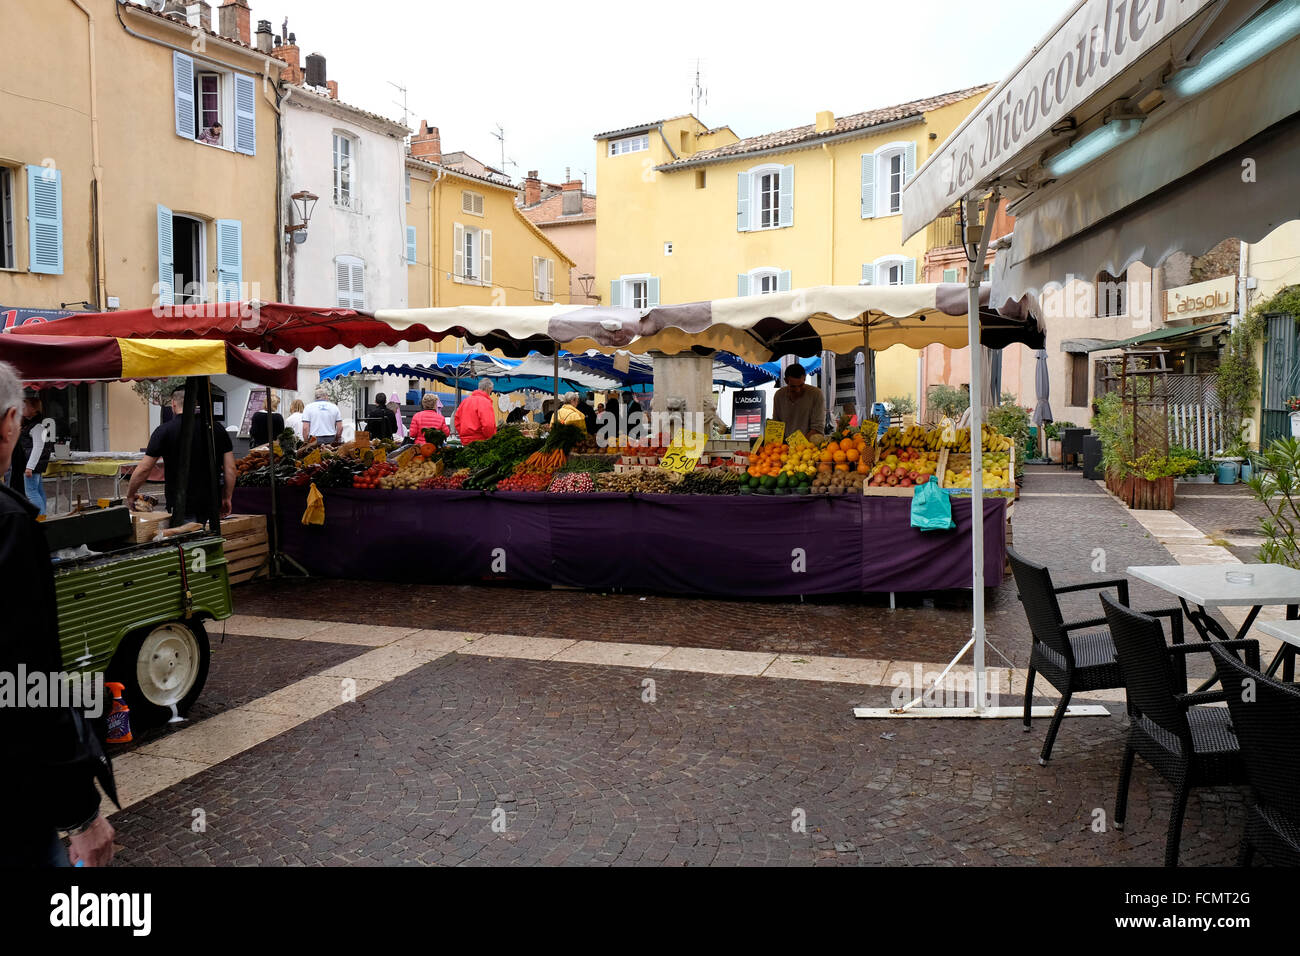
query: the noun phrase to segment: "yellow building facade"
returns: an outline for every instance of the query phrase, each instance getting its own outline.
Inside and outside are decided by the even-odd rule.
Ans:
[[[229,19],[231,35],[114,0],[12,0],[0,42],[6,80],[0,87],[0,194],[3,198],[3,257],[0,261],[0,309],[14,312],[149,308],[161,302],[203,302],[277,298],[280,232],[276,198],[277,141],[274,87],[282,64],[250,46],[247,17]],[[74,417],[74,448],[129,451],[143,447],[149,435],[148,409],[126,384],[113,384],[82,391]],[[59,50],[57,69],[50,66],[49,50]]]
[[[927,246],[924,233],[903,244],[899,196],[903,182],[982,99],[989,87],[979,87],[840,118],[824,111],[808,126],[741,139],[728,127],[709,129],[689,115],[598,134],[596,166],[602,213],[597,221],[596,288],[606,304],[641,307],[763,293],[826,284],[898,284],[918,281]],[[877,396],[916,395],[918,353],[899,346],[877,355]]]

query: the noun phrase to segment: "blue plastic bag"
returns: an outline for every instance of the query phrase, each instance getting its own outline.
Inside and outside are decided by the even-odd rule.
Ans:
[[[955,529],[955,523],[952,517],[951,501],[949,495],[943,491],[935,477],[931,476],[929,480],[914,490],[911,508],[911,526],[921,530],[934,531]]]

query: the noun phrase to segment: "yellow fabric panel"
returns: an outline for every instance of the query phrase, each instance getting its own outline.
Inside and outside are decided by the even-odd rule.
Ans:
[[[163,378],[175,376],[202,376],[226,373],[226,347],[224,341],[217,340],[118,339],[122,360],[122,379],[151,378]]]

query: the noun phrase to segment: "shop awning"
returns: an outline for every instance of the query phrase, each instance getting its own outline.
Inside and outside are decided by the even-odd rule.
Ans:
[[[272,355],[246,349],[218,340],[146,340],[88,336],[34,336],[0,335],[0,360],[13,364],[23,381],[60,385],[86,382],[128,380],[225,374],[260,385],[294,389],[297,384],[297,359],[292,356]]]
[[[1117,341],[1095,343],[1083,350],[1088,353],[1121,349],[1138,345],[1159,343],[1168,346],[1175,345],[1185,340],[1198,337],[1207,333],[1228,327],[1226,320],[1193,326],[1169,327]]]
[[[486,358],[483,353],[401,352],[379,352],[364,354],[320,371],[319,377],[322,382],[355,374],[368,375],[392,374],[410,378],[432,378],[431,370],[453,370],[467,361]]]

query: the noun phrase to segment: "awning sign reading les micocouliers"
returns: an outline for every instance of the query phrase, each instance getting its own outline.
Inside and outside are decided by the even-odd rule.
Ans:
[[[912,237],[969,192],[984,185],[1000,173],[1029,161],[1029,155],[1020,155],[1053,126],[1145,54],[1217,0],[1085,0],[1016,71],[994,90],[904,186],[902,207],[904,239]]]

